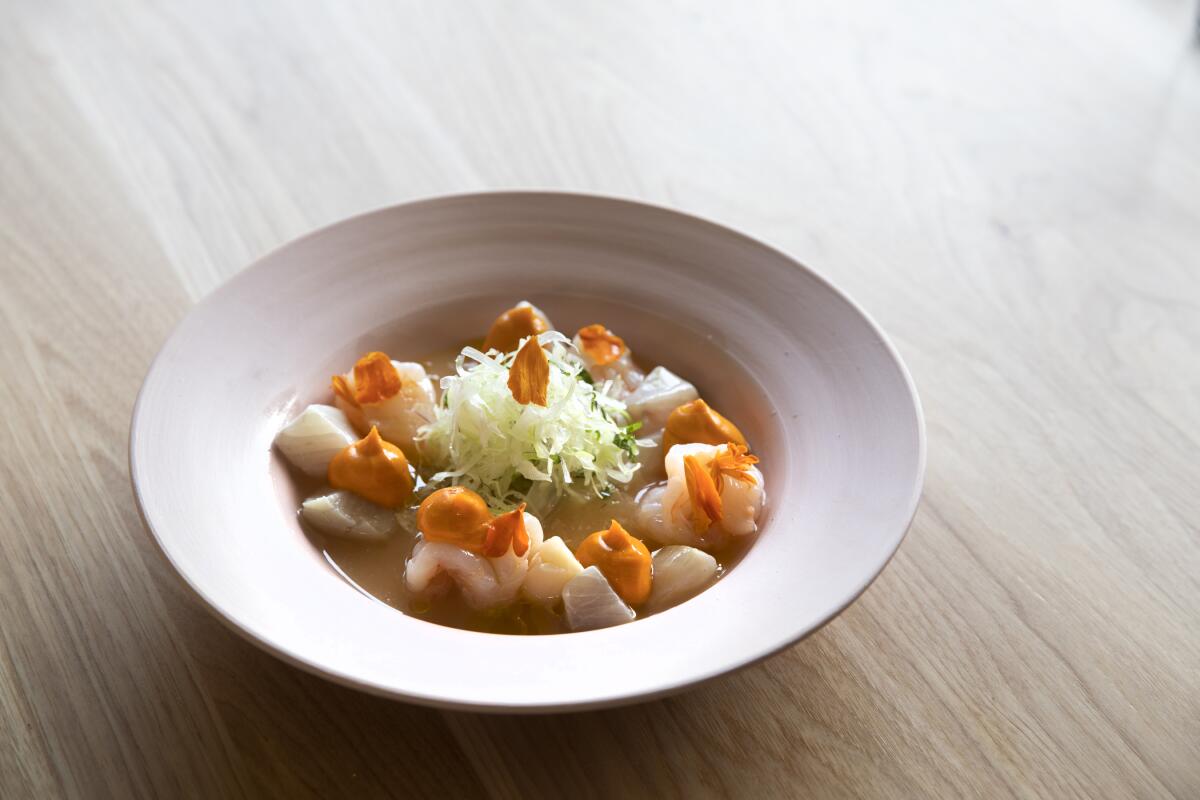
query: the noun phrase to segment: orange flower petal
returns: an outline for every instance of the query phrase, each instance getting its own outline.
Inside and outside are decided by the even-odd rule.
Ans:
[[[623,340],[614,334],[601,324],[593,324],[580,329],[577,334],[583,351],[598,365],[605,365],[611,363],[619,358],[626,352],[627,348]]]
[[[482,553],[486,557],[498,557],[504,555],[511,546],[515,555],[522,556],[529,550],[530,542],[524,519],[525,503],[521,503],[516,509],[496,517],[487,525],[487,531]]]
[[[354,382],[354,395],[358,404],[368,404],[381,402],[394,396],[400,392],[402,383],[400,376],[387,355],[381,352],[376,351],[367,354],[358,360],[353,368]]]
[[[723,517],[723,504],[716,484],[709,470],[706,470],[697,457],[689,455],[684,457],[684,468],[687,492],[693,508],[692,520],[694,529],[699,533],[704,533],[713,522],[719,522]]]
[[[525,404],[531,403],[542,406],[547,406],[547,399],[550,365],[545,353],[536,337],[530,337],[518,353],[510,369],[508,385],[513,396],[518,403]]]
[[[728,477],[734,480],[751,485],[757,485],[757,480],[749,471],[750,467],[760,461],[756,456],[749,454],[745,445],[730,442],[718,450],[716,455],[710,463],[710,472],[713,480],[719,490],[723,477]]]

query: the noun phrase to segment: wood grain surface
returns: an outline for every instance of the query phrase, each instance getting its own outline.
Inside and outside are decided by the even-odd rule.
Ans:
[[[0,715],[0,797],[919,797],[1199,797],[1200,778],[1200,67],[1192,1],[1129,0],[884,3],[290,3],[10,0],[0,5]],[[920,388],[928,417],[929,467],[924,502],[899,556],[860,601],[819,633],[767,662],[674,698],[613,711],[534,718],[443,713],[372,698],[294,670],[230,633],[183,590],[142,529],[127,482],[126,437],[132,402],[150,359],[189,306],[261,253],[307,230],[363,210],[428,195],[484,188],[589,190],[647,200],[717,219],[784,248],[849,290],[894,337]]]

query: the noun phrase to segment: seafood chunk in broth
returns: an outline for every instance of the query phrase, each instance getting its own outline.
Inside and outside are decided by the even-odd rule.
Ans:
[[[748,454],[744,446],[731,443],[719,445],[693,443],[673,445],[666,457],[666,484],[651,487],[641,496],[639,519],[648,535],[661,542],[673,544],[685,544],[706,550],[716,550],[728,545],[731,537],[742,537],[755,533],[765,498],[763,476],[756,466],[757,458]]]

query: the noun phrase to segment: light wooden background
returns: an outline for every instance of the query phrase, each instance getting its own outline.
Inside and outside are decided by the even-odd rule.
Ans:
[[[822,3],[471,2],[338,4],[188,0],[183,2],[8,0],[0,6],[0,797],[396,796],[1200,797],[1200,56],[1192,39],[1194,4],[1180,0],[1045,0]],[[783,247],[848,289],[890,330],[917,379],[929,422],[929,467],[925,499],[899,556],[860,601],[817,635],[763,664],[672,699],[614,711],[525,719],[436,712],[364,696],[291,669],[228,632],[179,587],[140,526],[127,482],[126,437],[132,402],[150,358],[189,306],[258,255],[308,229],[366,209],[439,193],[514,187],[568,188],[640,198],[712,217]]]

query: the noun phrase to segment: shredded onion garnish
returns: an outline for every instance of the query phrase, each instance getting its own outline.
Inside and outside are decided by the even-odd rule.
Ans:
[[[501,511],[527,501],[532,511],[547,510],[567,492],[608,497],[615,485],[629,482],[636,471],[639,440],[633,435],[639,424],[629,425],[625,403],[611,395],[611,381],[595,386],[570,340],[555,330],[538,335],[550,367],[545,406],[518,403],[509,387],[510,373],[520,347],[506,354],[466,346],[456,359],[455,374],[441,378],[442,396],[433,422],[421,428],[416,437],[427,461],[441,468],[429,481],[435,485],[463,485],[480,494],[494,511]]]

